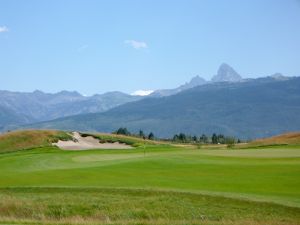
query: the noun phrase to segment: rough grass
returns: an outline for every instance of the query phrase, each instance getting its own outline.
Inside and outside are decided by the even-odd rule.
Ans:
[[[62,131],[46,130],[22,130],[20,131],[16,131],[7,133],[0,135],[0,153],[7,152],[15,151],[39,147],[51,146],[51,143],[56,142],[59,140],[67,140],[71,139],[71,136],[67,134],[68,133]]]
[[[77,188],[9,188],[0,190],[0,221],[5,222],[22,222],[46,224],[143,224],[297,224],[300,220],[300,208],[289,207],[268,203],[260,203],[236,199],[187,193],[122,189]]]
[[[141,138],[130,136],[121,135],[113,134],[94,133],[93,133],[81,133],[82,136],[91,136],[100,140],[101,143],[113,143],[117,142],[133,146],[134,147],[138,147],[142,146],[146,144],[151,145],[159,144],[163,144],[163,142],[148,140],[144,140]]]
[[[296,145],[300,145],[300,132],[289,132],[291,133],[280,134],[282,135],[274,136],[269,138],[259,139],[253,141],[245,145],[245,147],[255,147],[276,146]],[[242,144],[241,146],[243,146]]]

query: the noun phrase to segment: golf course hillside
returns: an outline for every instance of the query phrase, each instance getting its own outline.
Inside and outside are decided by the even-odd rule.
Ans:
[[[245,149],[220,147],[215,149],[207,148],[203,145],[199,148],[186,145],[176,145],[120,135],[71,133],[60,131],[37,131],[32,130],[6,133],[0,136],[0,224],[161,224],[227,224],[263,224],[300,224],[300,146],[296,143],[273,147],[249,148]],[[52,144],[69,141],[76,142],[76,134],[91,141],[97,139],[100,144],[123,144],[131,147],[126,149],[116,149],[64,150]]]
[[[300,144],[300,132],[289,132],[291,133],[286,133],[281,135],[275,136],[269,138],[259,139],[252,142],[252,144],[263,145],[287,145]]]
[[[51,144],[58,141],[59,140],[70,140],[71,136],[65,132],[61,131],[47,130],[25,130],[23,131],[19,131],[9,132],[4,134],[0,134],[0,153],[12,151],[15,151],[27,149],[40,147],[51,146]]]

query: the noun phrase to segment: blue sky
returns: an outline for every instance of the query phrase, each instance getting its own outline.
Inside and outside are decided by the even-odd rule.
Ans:
[[[0,90],[31,91],[37,89],[49,92],[56,92],[62,90],[75,90],[88,95],[118,90],[129,93],[139,89],[147,90],[176,87],[198,74],[208,80],[214,75],[222,61],[230,64],[244,77],[253,77],[264,76],[279,72],[291,76],[300,76],[300,0],[213,0],[207,1],[177,0],[97,0],[34,0],[23,1],[15,0],[0,0]]]

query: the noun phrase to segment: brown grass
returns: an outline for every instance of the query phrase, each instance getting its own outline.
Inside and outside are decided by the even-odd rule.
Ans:
[[[276,136],[270,137],[271,138],[258,139],[252,142],[254,144],[266,145],[279,144],[300,144],[300,132],[289,132],[291,133],[287,133]]]
[[[30,148],[46,146],[50,146],[52,142],[58,141],[58,139],[65,139],[68,137],[67,133],[63,132],[64,131],[46,130],[21,130],[19,131],[10,132],[3,134],[0,135],[0,152],[5,152],[16,151]]]

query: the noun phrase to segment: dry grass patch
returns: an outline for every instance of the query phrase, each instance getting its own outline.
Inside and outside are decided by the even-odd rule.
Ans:
[[[62,131],[48,130],[22,130],[18,131],[10,132],[0,135],[0,153],[7,152],[15,151],[32,148],[50,146],[52,142],[56,142],[59,140],[66,140],[71,139],[71,136],[67,134],[68,133]]]

